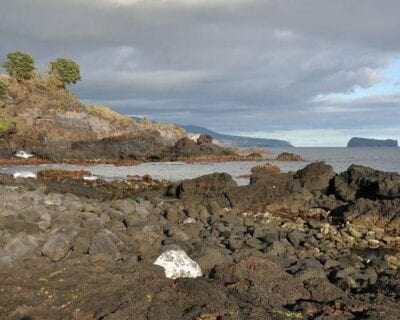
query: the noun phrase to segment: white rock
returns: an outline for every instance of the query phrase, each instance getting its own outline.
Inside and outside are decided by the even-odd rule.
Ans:
[[[85,176],[84,175],[83,180],[88,181],[95,181],[99,178],[96,176]]]
[[[15,172],[13,175],[14,178],[32,178],[36,179],[37,177],[37,175],[35,173],[26,171],[21,171],[23,172]]]
[[[44,200],[44,204],[47,206],[60,206],[63,204],[63,200],[64,196],[61,194],[50,194],[46,196]]]
[[[189,133],[188,136],[189,139],[195,142],[197,142],[197,141],[200,136],[200,134],[197,134]]]
[[[163,253],[158,257],[154,263],[154,265],[160,266],[164,268],[165,274],[166,277],[171,279],[186,278],[196,278],[202,276],[202,272],[200,266],[187,255],[185,251],[181,250],[170,250]]]
[[[17,151],[15,155],[16,155],[16,157],[27,159],[33,157],[34,157],[34,155],[26,152],[27,151],[19,150],[21,151]]]
[[[186,218],[183,222],[183,224],[189,224],[194,223],[197,221],[193,218],[190,217]]]

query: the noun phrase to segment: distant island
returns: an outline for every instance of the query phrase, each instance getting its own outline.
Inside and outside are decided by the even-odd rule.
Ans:
[[[187,132],[195,134],[205,134],[210,135],[214,139],[218,140],[221,144],[233,145],[237,147],[246,148],[260,148],[281,147],[293,147],[288,141],[276,139],[271,139],[257,138],[242,136],[231,135],[218,133],[209,129],[202,127],[191,125],[181,125]]]
[[[389,139],[384,140],[364,138],[356,137],[350,139],[347,145],[347,147],[398,147],[398,142],[397,140]]]

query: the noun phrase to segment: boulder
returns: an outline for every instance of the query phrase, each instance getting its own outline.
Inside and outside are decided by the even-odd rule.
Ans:
[[[154,265],[160,266],[164,268],[165,274],[166,277],[171,279],[188,278],[196,278],[202,276],[202,272],[200,266],[187,255],[185,251],[175,249],[177,250],[169,250],[163,253],[158,257],[154,263]]]
[[[236,188],[237,184],[229,174],[225,173],[214,173],[189,180],[185,180],[176,186],[172,188],[174,190],[173,195],[192,205],[195,204],[209,204],[211,199],[217,201],[220,207],[225,207],[230,204],[226,201],[225,192],[228,190]],[[171,187],[169,192],[171,193]]]
[[[272,174],[276,174],[280,173],[280,168],[277,166],[272,165],[268,163],[264,164],[266,165],[261,165],[252,167],[251,169],[250,184],[254,183],[258,180],[263,178],[263,176],[268,176]]]
[[[49,258],[53,261],[59,261],[63,259],[68,253],[72,247],[72,241],[71,236],[63,232],[58,232],[53,234],[43,246],[41,250],[41,253]]]
[[[315,162],[308,165],[302,169],[297,171],[294,178],[299,180],[302,186],[306,188],[311,191],[320,191],[326,193],[329,187],[331,179],[335,176],[335,172],[333,170],[332,166],[328,165],[323,162]]]
[[[102,255],[107,256],[112,259],[115,260],[119,260],[121,257],[120,253],[117,246],[113,241],[109,235],[109,233],[104,230],[96,234],[92,241],[92,242],[89,248],[89,254],[93,256],[98,255]]]

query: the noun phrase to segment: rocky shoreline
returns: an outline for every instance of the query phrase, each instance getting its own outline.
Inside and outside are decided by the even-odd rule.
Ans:
[[[218,173],[176,183],[153,180],[149,177],[116,181],[84,180],[85,173],[54,171],[41,172],[36,179],[16,179],[7,175],[0,175],[0,319],[201,319],[205,320],[252,319],[398,319],[400,310],[400,175],[354,165],[337,175],[330,166],[323,163],[313,163],[296,172],[281,173],[277,170],[253,170],[250,185],[240,186],[227,174]],[[153,264],[162,252],[180,248],[200,266],[203,276],[198,278],[167,279],[162,268]]]

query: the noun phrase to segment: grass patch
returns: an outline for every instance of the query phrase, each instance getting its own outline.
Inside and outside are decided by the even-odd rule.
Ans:
[[[284,310],[274,309],[273,312],[277,314],[281,315],[289,319],[304,319],[303,313],[299,312]]]
[[[125,117],[112,110],[112,109],[106,106],[88,106],[88,112],[93,115],[109,121],[119,121],[129,119],[128,117]]]
[[[8,130],[10,125],[9,122],[3,119],[0,119],[0,132],[3,132]]]

